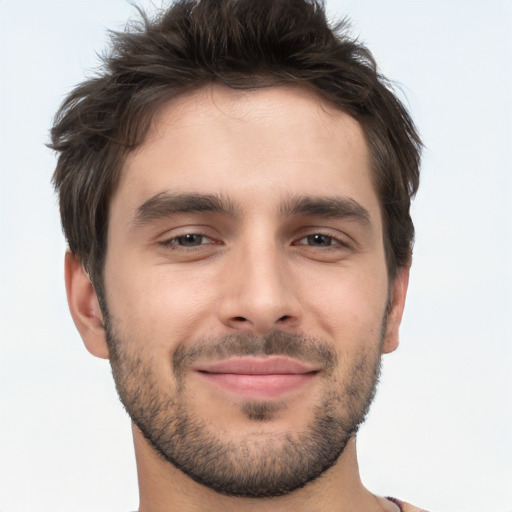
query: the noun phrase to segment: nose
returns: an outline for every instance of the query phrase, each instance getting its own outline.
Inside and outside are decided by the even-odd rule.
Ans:
[[[256,335],[264,335],[275,329],[291,332],[297,330],[302,319],[302,313],[296,287],[298,286],[291,274],[290,265],[284,250],[266,243],[264,247],[251,247],[239,251],[231,256],[226,264],[218,312],[221,322],[231,329],[241,330]]]

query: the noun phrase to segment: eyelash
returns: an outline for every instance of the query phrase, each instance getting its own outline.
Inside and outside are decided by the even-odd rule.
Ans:
[[[344,240],[340,238],[326,233],[316,232],[304,236],[297,240],[293,245],[306,245],[309,247],[314,247],[322,249],[332,249],[336,250],[350,248],[349,244]],[[304,239],[312,239],[316,237],[324,237],[322,238],[327,239],[331,242],[327,245],[321,246],[323,245],[305,244],[300,244]],[[311,240],[307,241],[311,243]]]
[[[176,251],[190,251],[197,250],[205,246],[214,245],[220,245],[220,242],[217,242],[203,232],[188,232],[160,242],[158,244],[165,248]],[[318,232],[313,232],[303,236],[292,243],[293,246],[305,246],[313,248],[318,248],[324,250],[341,250],[350,248],[350,245],[344,240],[329,234]],[[195,245],[188,245],[179,243],[179,240],[187,237],[192,237],[205,238],[209,240],[208,242]],[[322,237],[330,242],[328,245],[317,245],[306,243],[300,243],[304,240],[312,241],[316,237]]]
[[[204,233],[200,232],[191,232],[189,233],[185,233],[160,242],[159,241],[159,245],[166,248],[177,251],[190,251],[201,247],[205,245],[216,244],[216,242],[210,237]],[[211,242],[188,246],[183,244],[178,243],[178,240],[186,238],[187,237],[199,237],[206,238],[211,241]]]

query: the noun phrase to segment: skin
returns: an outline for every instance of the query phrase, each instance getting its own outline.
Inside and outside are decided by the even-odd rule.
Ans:
[[[363,357],[373,360],[396,349],[408,282],[408,268],[399,269],[397,277],[390,283],[385,261],[381,210],[373,183],[367,144],[359,123],[313,93],[298,87],[276,87],[251,91],[236,91],[220,86],[211,86],[183,96],[160,108],[144,145],[127,157],[120,184],[111,202],[105,275],[106,299],[113,324],[127,351],[149,361],[162,393],[169,393],[178,386],[170,368],[173,351],[194,342],[240,333],[264,336],[275,330],[322,339],[337,353],[337,363],[330,380],[316,376],[310,383],[280,397],[284,405],[270,421],[254,422],[240,411],[245,398],[215,388],[189,368],[183,374],[189,411],[205,420],[213,431],[226,431],[234,442],[297,434],[311,423],[315,405],[329,385],[346,389],[348,369]],[[397,506],[368,492],[360,482],[354,437],[333,466],[309,485],[281,497],[252,499],[224,496],[202,486],[159,457],[136,426],[133,430],[139,478],[141,512],[219,510],[297,511],[397,511]],[[66,284],[71,313],[88,350],[97,357],[109,358],[102,314],[93,288],[77,257],[66,254]],[[160,194],[216,194],[229,201],[233,211],[221,213],[205,211],[140,216],[141,206]],[[285,206],[302,197],[329,199],[340,197],[360,206],[367,218],[286,211]],[[205,235],[194,247],[179,246],[186,234]],[[322,234],[320,245],[310,237]]]

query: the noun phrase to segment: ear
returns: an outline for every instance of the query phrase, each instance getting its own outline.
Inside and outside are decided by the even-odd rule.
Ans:
[[[69,308],[74,322],[88,351],[97,357],[107,359],[109,356],[102,316],[96,293],[92,284],[79,259],[68,250],[65,257],[65,278],[67,297]]]
[[[386,354],[394,351],[398,347],[399,341],[399,329],[405,304],[409,278],[409,267],[400,267],[396,276],[390,285],[390,301],[387,320],[386,330],[382,347],[382,353]]]

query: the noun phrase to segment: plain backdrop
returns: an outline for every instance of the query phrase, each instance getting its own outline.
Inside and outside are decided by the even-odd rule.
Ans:
[[[326,5],[331,16],[350,15],[353,30],[372,50],[383,72],[400,84],[400,95],[411,111],[426,144],[420,191],[412,209],[418,235],[399,351],[385,357],[383,377],[375,403],[358,440],[363,481],[375,493],[398,496],[436,512],[512,512],[512,342],[512,203],[512,0],[475,1],[331,0]],[[0,0],[0,512],[125,512],[138,507],[137,486],[129,420],[118,401],[107,362],[95,359],[86,352],[68,314],[63,283],[64,242],[50,181],[56,157],[45,146],[54,113],[66,94],[94,68],[107,39],[107,29],[121,29],[135,10],[126,0]]]

